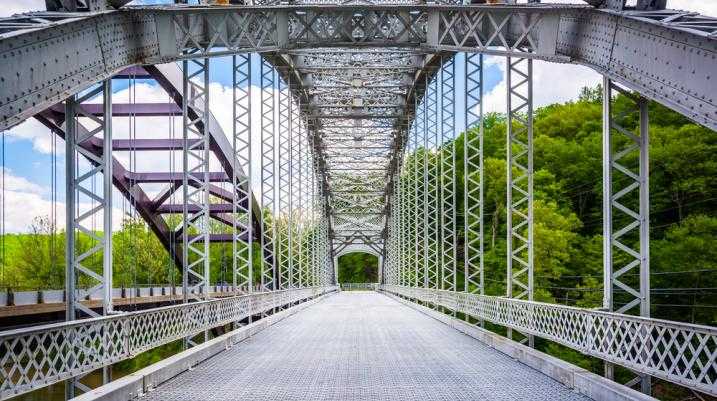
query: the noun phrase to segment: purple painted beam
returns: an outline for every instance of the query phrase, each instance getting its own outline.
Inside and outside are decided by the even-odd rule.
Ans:
[[[156,213],[167,214],[174,214],[183,213],[183,204],[165,204],[156,208]],[[231,213],[233,210],[233,204],[210,204],[210,213],[214,214],[219,213]],[[201,209],[197,206],[193,205],[187,205],[188,211],[190,213],[196,213]]]
[[[179,172],[170,173],[168,172],[148,172],[142,173],[130,172],[126,172],[126,178],[132,182],[137,183],[173,183],[182,182],[183,178],[183,173]],[[210,182],[229,182],[229,177],[223,172],[209,172],[209,178]],[[197,179],[202,179],[202,173],[195,173],[197,174],[191,174]]]
[[[125,69],[121,71],[116,75],[112,77],[115,79],[128,79],[132,78],[141,79],[151,79],[152,77],[143,67],[139,66],[132,66]]]
[[[209,234],[210,242],[217,243],[231,243],[233,239],[233,235],[231,234]],[[244,242],[247,242],[247,238],[244,234],[244,236],[240,236],[239,239]],[[197,235],[189,235],[190,239],[195,239]],[[177,242],[181,243],[181,241]]]
[[[182,116],[182,109],[176,103],[135,103],[131,104],[119,103],[113,103],[112,108],[112,115],[118,117],[126,117],[131,115],[139,117],[174,116]],[[103,113],[103,105],[99,103],[97,104],[84,104],[80,107],[88,114],[100,117]],[[64,105],[60,104],[56,104],[51,108],[53,112],[60,113],[64,113]]]
[[[234,160],[232,146],[218,122],[210,112],[209,120],[210,148],[230,177],[236,172],[245,175],[240,166],[234,166]],[[153,65],[144,67],[157,81],[174,100],[178,104],[182,104],[182,75],[181,71],[176,64],[166,64],[162,65]],[[262,233],[262,225],[260,220],[261,212],[259,205],[254,197],[251,202],[253,213],[254,233]],[[197,117],[194,114],[190,109],[190,117]]]
[[[113,151],[179,151],[183,149],[184,139],[138,139],[130,140],[120,139],[112,141]],[[201,140],[193,139],[188,142],[197,149],[201,149],[203,148],[202,144],[197,144]],[[93,138],[93,142],[98,142],[101,147],[101,140]]]

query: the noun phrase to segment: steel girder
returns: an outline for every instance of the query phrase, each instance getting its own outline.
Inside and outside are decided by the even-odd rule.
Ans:
[[[717,84],[712,78],[717,50],[717,23],[715,19],[681,11],[619,12],[576,6],[534,4],[506,6],[378,6],[374,5],[241,7],[168,7],[134,8],[92,14],[36,13],[0,20],[0,56],[5,62],[0,85],[0,130],[9,127],[61,101],[90,84],[109,77],[130,65],[161,63],[182,58],[187,47],[202,49],[196,56],[255,51],[291,52],[297,49],[327,46],[409,48],[425,52],[448,50],[519,56],[519,46],[528,46],[532,53],[526,57],[584,64],[650,99],[656,100],[711,128],[717,128]]]

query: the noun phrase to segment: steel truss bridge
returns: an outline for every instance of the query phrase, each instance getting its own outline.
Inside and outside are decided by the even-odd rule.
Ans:
[[[637,7],[626,7],[624,0],[588,1],[592,5],[426,3],[416,0],[335,3],[331,1],[254,2],[246,5],[194,5],[126,6],[127,1],[49,0],[49,10],[0,19],[0,131],[34,117],[66,142],[66,298],[67,322],[0,332],[0,398],[6,399],[65,380],[68,398],[126,400],[150,392],[149,399],[250,399],[438,399],[443,392],[454,399],[649,399],[651,377],[717,397],[717,332],[716,328],[650,318],[648,101],[656,101],[713,130],[717,128],[717,19],[664,8],[664,1],[637,1]],[[535,61],[582,64],[603,75],[604,302],[600,311],[533,302],[533,65]],[[112,192],[117,189],[162,242],[182,274],[181,304],[127,314],[112,308]],[[483,260],[483,138],[484,56],[504,56],[507,64],[507,293],[502,297],[485,295]],[[336,257],[356,250],[380,256],[380,281],[367,292],[337,294]],[[185,339],[185,352],[117,381],[110,381],[110,365],[179,339]],[[232,243],[232,296],[211,299],[210,243]],[[536,336],[605,361],[604,378],[530,349]],[[232,76],[232,124],[222,127],[211,106],[210,69],[215,62]],[[112,88],[127,82],[145,81],[162,88],[167,101],[151,103],[117,99]],[[170,120],[168,132],[118,135],[117,119]],[[157,151],[177,155],[169,171],[138,171],[131,158],[153,158]],[[612,111],[616,94],[625,94],[641,119],[637,132],[623,127],[625,117]],[[456,135],[469,129],[479,134],[463,136],[465,177],[456,176]],[[631,370],[637,377],[625,386],[612,382],[615,365]],[[82,377],[99,369],[108,384],[92,391]],[[507,328],[507,339],[482,328],[486,322]],[[626,305],[615,305],[612,294],[617,290],[632,297]],[[228,324],[235,330],[210,339],[209,330]],[[75,245],[81,234],[95,245],[81,253]],[[99,271],[87,266],[91,257],[103,260]],[[287,374],[287,368],[304,371],[300,377]],[[457,185],[464,188],[465,199],[458,199]],[[90,224],[102,220],[101,232]]]

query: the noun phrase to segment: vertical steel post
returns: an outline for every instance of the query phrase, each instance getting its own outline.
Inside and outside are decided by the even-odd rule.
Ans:
[[[419,102],[419,96],[416,92],[415,101],[416,116],[414,124],[414,141],[415,145],[414,156],[415,163],[414,170],[414,193],[415,191],[414,204],[415,215],[414,224],[415,253],[414,264],[414,276],[415,287],[424,286],[423,261],[424,257],[423,252],[423,239],[425,235],[425,220],[423,211],[424,205],[423,193],[424,189],[424,177],[423,173],[424,161],[423,157],[418,154],[419,145],[422,149],[424,133],[423,131],[425,114],[424,106],[425,102]]]
[[[301,275],[300,258],[300,254],[298,250],[298,243],[299,219],[300,213],[299,206],[299,192],[297,186],[297,181],[300,174],[300,143],[302,139],[301,135],[300,96],[297,100],[292,97],[290,105],[290,131],[289,150],[290,156],[289,177],[289,246],[290,288],[301,287],[300,280]],[[291,94],[291,82],[289,88]]]
[[[252,167],[251,111],[251,53],[245,53],[233,56],[233,153],[234,157],[233,198],[233,235],[232,239],[233,253],[233,292],[243,290],[251,292],[253,285],[253,257],[252,253],[253,237],[253,217],[252,202],[253,198],[251,181]]]
[[[483,192],[484,185],[483,158],[483,55],[475,53],[466,53],[464,66],[466,87],[465,91],[464,150],[464,249],[464,292],[484,294],[484,240],[483,213],[484,209]],[[477,135],[470,135],[469,132],[477,127]]]
[[[209,299],[209,279],[210,190],[209,173],[210,145],[208,128],[209,114],[209,58],[199,58],[183,61],[183,139],[184,143],[183,156],[183,220],[182,224],[183,256],[183,299],[185,303],[192,299]],[[194,345],[191,338],[187,338],[185,345],[190,346]],[[204,331],[205,342],[208,338],[208,332]]]
[[[75,217],[76,189],[76,148],[77,134],[75,113],[76,107],[75,97],[74,96],[65,100],[65,113],[66,117],[65,128],[66,133],[65,137],[66,151],[65,161],[66,165],[66,214],[65,257],[66,263],[65,276],[66,320],[70,321],[76,319],[76,306],[77,302],[76,291],[75,264],[75,231],[74,227]],[[75,397],[75,387],[78,380],[71,378],[66,381],[65,386],[65,399],[68,400]],[[71,359],[68,363],[72,363]]]
[[[507,101],[508,107],[507,136],[507,247],[507,297],[511,298],[533,300],[533,146],[532,59],[507,57]],[[520,340],[533,346],[533,336],[526,336]],[[512,337],[513,331],[509,329],[508,336]]]
[[[426,288],[440,289],[439,260],[438,249],[440,245],[440,218],[439,179],[440,163],[438,149],[438,128],[439,123],[438,92],[439,77],[437,76],[430,80],[426,74],[426,94],[424,101],[426,112],[424,131],[424,182],[425,186],[424,197],[424,214],[426,235],[424,237],[424,259],[425,275],[424,282]]]
[[[441,135],[440,145],[437,150],[440,161],[439,184],[440,198],[440,210],[441,250],[439,256],[441,260],[440,266],[441,270],[441,289],[451,291],[457,291],[456,252],[457,245],[456,240],[456,179],[455,116],[455,56],[450,56],[442,62],[440,91]]]
[[[650,317],[649,221],[649,121],[648,100],[624,89],[605,77],[603,84],[603,223],[604,308],[618,313],[635,314],[644,317]],[[627,383],[631,387],[639,384],[641,392],[651,394],[651,376],[638,374],[636,378]],[[614,94],[623,96],[627,101],[627,108],[617,115],[613,107]],[[648,332],[636,333],[637,339],[648,347],[652,346]],[[632,120],[626,117],[636,113],[639,117],[639,125],[635,128],[624,125]],[[605,375],[613,379],[613,366],[606,364]],[[616,286],[620,291],[619,300],[615,293]],[[617,261],[622,265],[616,270],[614,265]],[[619,221],[620,227],[615,229]]]
[[[260,66],[261,86],[261,101],[260,105],[261,123],[261,206],[261,221],[262,231],[261,240],[262,258],[260,286],[262,291],[274,290],[276,282],[276,230],[275,181],[275,146],[276,138],[274,134],[275,114],[275,98],[274,94],[275,86],[275,70],[269,61],[262,57]]]
[[[277,76],[278,88],[278,151],[276,155],[278,166],[278,170],[276,178],[278,182],[277,194],[278,198],[278,210],[273,217],[277,230],[276,246],[277,252],[278,288],[283,289],[291,288],[292,270],[290,243],[290,219],[291,195],[290,191],[291,183],[291,138],[292,134],[291,115],[291,98],[290,85],[281,78]]]
[[[112,288],[112,89],[112,80],[108,79],[82,95],[76,95],[66,100],[65,114],[66,120],[66,236],[66,320],[73,320],[83,317],[95,317],[111,313],[113,309]],[[66,386],[66,397],[73,398],[77,390],[85,392],[91,389],[80,381],[83,376],[68,379]],[[102,115],[96,115],[84,109],[83,104],[91,101],[97,97],[102,97]],[[98,293],[101,300],[101,314],[80,302],[83,297],[94,298]],[[91,242],[90,249],[86,251],[78,250],[76,244],[77,232],[83,232]],[[98,156],[91,151],[90,140],[102,137],[102,154]],[[102,259],[102,272],[97,272],[88,263],[99,255]],[[77,286],[79,280],[87,280],[91,285],[81,294]],[[109,366],[102,369],[103,384],[109,382],[110,378]],[[100,215],[103,226],[101,235],[94,225],[95,218]],[[78,119],[88,120],[90,128],[86,128]],[[97,179],[102,181],[101,189],[97,189]]]

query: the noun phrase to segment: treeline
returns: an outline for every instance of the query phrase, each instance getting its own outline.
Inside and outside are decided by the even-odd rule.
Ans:
[[[10,234],[0,237],[0,291],[7,287],[15,291],[50,289],[62,289],[65,285],[65,230],[56,230],[56,226],[48,217],[38,216],[30,222],[29,233]],[[120,229],[113,233],[113,287],[137,287],[153,285],[158,286],[174,285],[181,286],[182,274],[167,250],[142,219],[125,218]],[[233,279],[233,247],[231,242],[210,244],[210,283],[215,284],[231,284]],[[310,245],[315,231],[310,227],[305,227],[301,235],[293,231],[292,252],[294,268],[298,268],[300,259],[303,267],[302,276],[305,281],[316,273],[309,269]],[[281,251],[281,247],[287,245],[288,223],[286,217],[275,221],[269,220],[266,230],[271,231],[271,224],[277,224],[277,250],[279,255],[289,255],[288,250]],[[260,282],[262,254],[260,243],[256,240],[252,246],[253,274],[255,285]],[[80,232],[76,237],[76,246],[78,254],[88,251],[97,244],[88,236]],[[102,255],[98,254],[83,261],[83,266],[99,273],[102,268]],[[231,233],[231,227],[212,221],[210,230],[214,233]],[[95,284],[80,276],[78,284],[82,289]],[[284,269],[288,269],[288,258],[277,256],[277,261]],[[178,226],[179,220],[174,216],[167,222],[170,227]],[[181,254],[181,240],[172,251]]]

